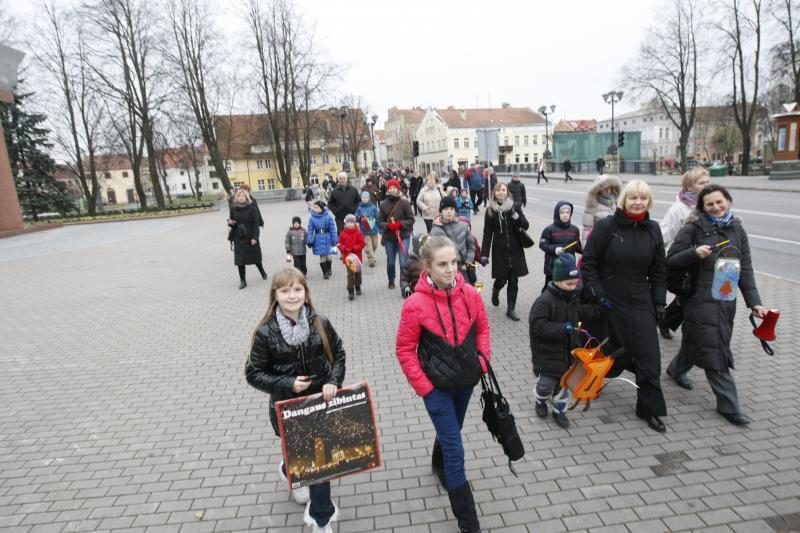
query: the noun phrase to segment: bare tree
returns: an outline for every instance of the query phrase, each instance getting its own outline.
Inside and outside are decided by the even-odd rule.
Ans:
[[[169,5],[169,20],[176,47],[171,55],[173,63],[181,74],[180,81],[180,90],[181,96],[191,110],[196,121],[203,141],[207,147],[210,160],[226,192],[230,193],[231,185],[220,149],[214,124],[215,108],[212,94],[219,88],[215,70],[220,59],[214,52],[219,49],[221,40],[211,22],[213,18],[205,0],[177,0]]]
[[[772,49],[772,53],[774,58],[780,66],[782,77],[791,80],[791,85],[790,89],[794,102],[800,102],[800,43],[797,39],[800,31],[800,18],[797,13],[800,9],[800,3],[795,0],[774,0],[770,5],[770,11],[782,32],[782,41]]]
[[[370,131],[369,126],[366,121],[369,112],[362,100],[361,96],[349,95],[344,98],[342,109],[345,115],[343,120],[344,126],[344,133],[345,151],[348,155],[349,159],[354,163],[354,172],[358,177],[359,171],[359,163],[358,154],[370,146]]]
[[[69,158],[68,166],[78,179],[90,215],[95,215],[99,189],[95,158],[103,110],[90,75],[86,49],[81,32],[65,32],[65,28],[74,28],[79,25],[73,16],[58,11],[53,1],[43,3],[44,21],[38,28],[39,44],[37,48],[37,61],[50,75],[59,97],[54,99],[54,106],[50,114],[56,129],[54,139]]]
[[[659,23],[649,28],[636,58],[622,69],[623,75],[627,88],[633,99],[655,100],[679,132],[679,148],[682,169],[686,171],[687,159],[687,147],[696,116],[698,79],[698,59],[697,32],[700,24],[696,0],[669,0],[663,9],[659,10]]]
[[[8,14],[8,10],[4,6],[4,0],[0,0],[0,43],[8,45],[11,45],[15,44],[14,33],[14,28],[18,27],[14,18]]]
[[[156,162],[157,158],[155,143],[154,114],[162,98],[153,94],[158,74],[151,64],[157,62],[150,56],[158,48],[154,33],[154,14],[144,9],[141,0],[98,0],[87,6],[87,13],[99,28],[99,45],[106,52],[103,56],[105,60],[102,64],[93,66],[95,73],[104,83],[107,95],[124,102],[128,112],[133,114],[147,152],[148,171],[157,205],[162,210],[165,206],[163,194]],[[146,208],[147,199],[140,197],[142,208]],[[134,166],[134,176],[138,172]]]
[[[721,5],[722,19],[715,27],[724,36],[722,50],[726,61],[732,87],[731,105],[734,113],[734,118],[742,137],[742,175],[748,175],[749,169],[752,135],[759,98],[759,72],[762,41],[762,0],[731,0],[730,4]]]

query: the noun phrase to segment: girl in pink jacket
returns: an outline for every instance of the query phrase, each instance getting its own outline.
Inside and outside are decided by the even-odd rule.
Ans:
[[[443,236],[435,236],[428,239],[419,253],[423,269],[414,292],[404,303],[396,340],[396,352],[399,363],[410,384],[423,400],[436,432],[432,456],[432,468],[449,495],[452,509],[462,532],[475,533],[481,531],[473,498],[464,470],[464,452],[461,431],[468,404],[474,388],[480,380],[481,374],[487,372],[490,355],[490,335],[488,319],[482,299],[477,291],[465,282],[459,271],[457,250],[451,240]]]

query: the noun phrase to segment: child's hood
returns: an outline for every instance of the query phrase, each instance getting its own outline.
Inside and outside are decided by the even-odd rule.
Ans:
[[[561,200],[556,203],[554,210],[554,214],[553,217],[554,223],[563,226],[567,226],[571,223],[571,219],[574,213],[574,208],[573,204],[567,201]],[[561,222],[559,214],[561,209],[564,206],[569,206],[570,210],[570,220],[566,224]]]

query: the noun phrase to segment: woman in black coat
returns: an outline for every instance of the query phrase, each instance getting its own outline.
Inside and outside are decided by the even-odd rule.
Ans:
[[[717,400],[717,411],[733,425],[747,425],[751,420],[740,412],[736,385],[730,370],[735,367],[730,345],[736,308],[736,293],[738,288],[753,314],[763,318],[765,314],[755,282],[748,239],[740,219],[733,216],[731,195],[723,186],[712,184],[704,188],[699,194],[696,208],[678,234],[669,250],[668,263],[670,270],[690,270],[691,290],[684,304],[684,319],[680,350],[669,366],[667,373],[683,386],[692,388],[685,375],[693,365],[703,368]],[[724,264],[735,266],[738,259],[738,280],[724,277]],[[730,241],[718,250],[717,244]],[[726,279],[731,279],[726,289]]]
[[[481,265],[486,266],[491,251],[493,285],[491,301],[494,306],[499,306],[499,292],[508,282],[507,297],[507,316],[516,322],[521,318],[515,310],[518,288],[518,278],[528,275],[528,270],[524,250],[519,237],[518,228],[529,229],[529,223],[523,213],[520,205],[515,205],[505,183],[498,183],[494,189],[490,203],[485,213],[483,235]]]
[[[270,290],[270,306],[253,334],[250,353],[245,366],[246,381],[253,387],[270,395],[269,416],[275,435],[279,435],[275,402],[320,393],[325,401],[330,401],[344,381],[346,356],[342,341],[327,318],[315,312],[305,277],[298,269],[287,267],[275,273]],[[298,503],[307,503],[303,521],[323,532],[328,524],[337,519],[338,511],[330,496],[330,482],[324,482],[293,490],[292,495]],[[279,476],[287,482],[285,466],[282,462],[279,468]]]
[[[228,224],[230,228],[228,240],[232,240],[234,247],[234,261],[238,268],[240,283],[239,289],[244,289],[247,285],[245,275],[245,265],[252,264],[256,265],[263,279],[267,280],[267,275],[262,265],[262,257],[259,240],[260,232],[259,222],[261,217],[257,207],[245,190],[240,189],[234,196],[229,215]]]
[[[644,419],[650,428],[663,433],[666,429],[660,417],[666,415],[666,407],[660,383],[661,360],[656,321],[663,315],[666,301],[666,262],[662,236],[658,223],[649,219],[648,210],[653,206],[653,198],[649,187],[644,181],[634,180],[628,184],[622,192],[614,215],[597,221],[585,247],[582,259],[582,273],[588,297],[601,302],[609,310],[606,320],[612,348],[623,346],[626,352],[618,359],[620,366],[614,369],[619,372],[622,365],[635,373],[638,387],[636,413],[638,417]],[[591,324],[589,330],[596,335],[601,332]]]

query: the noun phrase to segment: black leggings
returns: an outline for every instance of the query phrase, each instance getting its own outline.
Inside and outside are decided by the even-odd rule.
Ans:
[[[246,280],[245,275],[245,265],[237,265],[240,279],[241,281],[245,281]],[[256,263],[255,265],[258,269],[262,276],[263,276],[267,275],[261,263]]]

